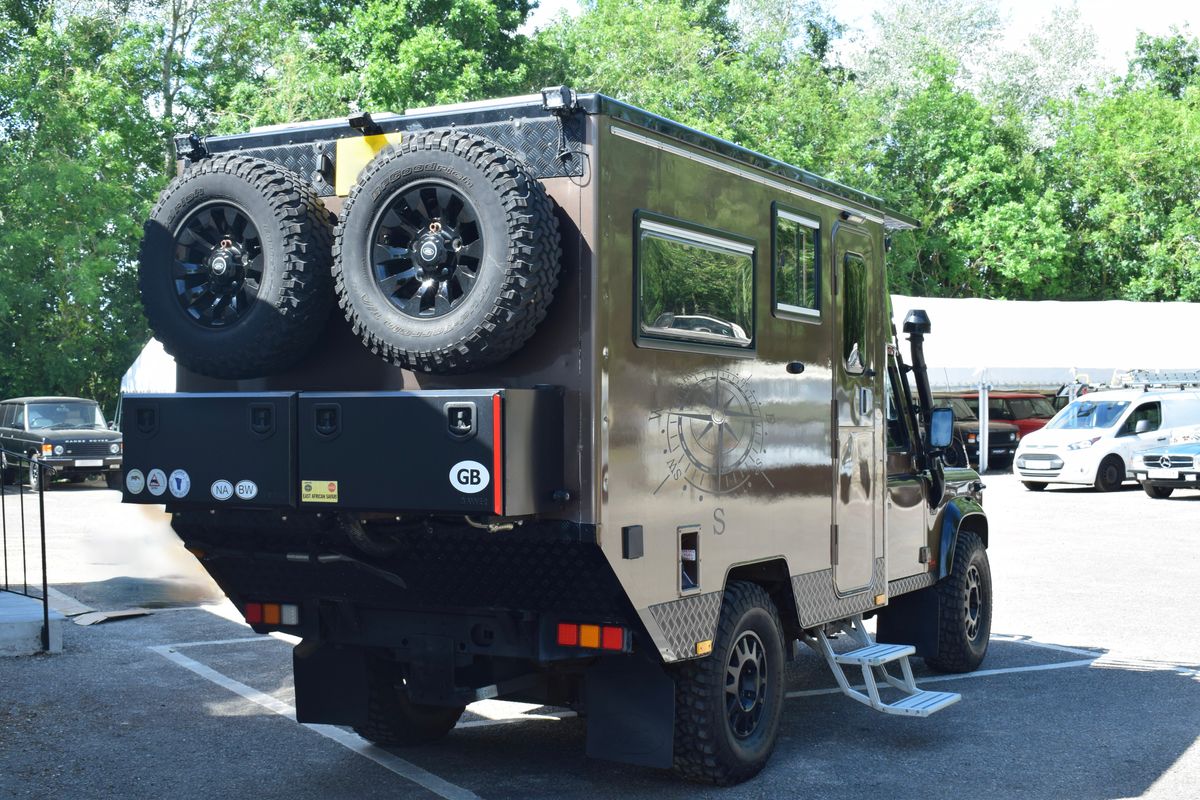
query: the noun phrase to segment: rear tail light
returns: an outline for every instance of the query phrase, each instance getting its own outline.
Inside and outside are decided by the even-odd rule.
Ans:
[[[253,625],[284,626],[299,626],[299,606],[294,604],[265,603],[251,602],[244,605],[243,614],[247,623]]]
[[[559,646],[619,652],[627,652],[631,650],[631,637],[629,631],[620,626],[592,624],[559,623],[557,627],[556,642]]]

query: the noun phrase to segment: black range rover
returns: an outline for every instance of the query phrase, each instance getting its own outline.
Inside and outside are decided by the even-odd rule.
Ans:
[[[99,405],[95,401],[70,397],[23,397],[3,401],[0,405],[0,448],[28,456],[55,468],[55,476],[80,481],[103,473],[110,488],[119,488],[122,458],[122,434],[109,430]],[[18,468],[5,463],[5,483],[13,483],[18,476]],[[29,470],[30,487],[36,489],[41,478],[41,470],[35,467]]]

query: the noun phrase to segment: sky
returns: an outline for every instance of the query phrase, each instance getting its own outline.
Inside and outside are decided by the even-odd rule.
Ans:
[[[1096,32],[1099,55],[1111,71],[1123,73],[1137,33],[1141,30],[1158,35],[1167,34],[1172,25],[1190,24],[1192,35],[1200,35],[1200,2],[1172,0],[1077,0],[1084,19]],[[1022,41],[1035,30],[1055,4],[1041,0],[996,0],[1001,11],[1009,21],[1009,42],[1014,45]],[[827,0],[827,6],[840,21],[869,34],[872,25],[872,14],[888,5],[888,0],[855,0],[851,2]],[[540,0],[540,6],[531,16],[529,28],[542,27],[562,10],[578,14],[579,4],[576,0]]]

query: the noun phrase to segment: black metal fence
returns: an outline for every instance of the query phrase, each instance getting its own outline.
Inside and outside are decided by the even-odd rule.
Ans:
[[[3,563],[3,584],[0,590],[30,597],[39,597],[31,592],[28,572],[29,536],[27,521],[25,477],[36,476],[36,489],[29,489],[30,493],[37,493],[37,540],[34,545],[40,547],[41,585],[40,599],[43,607],[43,621],[41,640],[43,650],[48,652],[50,648],[49,605],[47,573],[44,491],[47,481],[52,479],[54,469],[22,454],[0,449],[0,535],[2,539]],[[19,536],[19,551],[20,581],[17,581],[17,552],[10,557],[9,538],[16,544]],[[10,525],[10,505],[18,506],[12,513],[14,525]]]

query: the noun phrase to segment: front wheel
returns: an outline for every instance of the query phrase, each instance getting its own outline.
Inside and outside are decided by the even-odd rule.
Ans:
[[[355,732],[372,743],[387,746],[405,746],[423,744],[441,739],[453,729],[464,711],[466,706],[445,707],[418,704],[411,701],[397,665],[377,659],[370,664],[368,678],[368,720],[366,724],[354,727]]]
[[[1047,487],[1047,483],[1032,481],[1022,481],[1022,485],[1028,490],[1038,492],[1045,490]]]
[[[783,696],[783,637],[778,611],[766,591],[756,584],[734,581],[727,587],[711,656],[681,664],[675,669],[676,707],[674,750],[674,771],[690,780],[721,785],[737,784],[757,774],[769,759],[777,741]]]
[[[964,443],[956,438],[947,449],[943,458],[944,466],[955,468],[967,468],[969,465],[969,461]]]
[[[1099,465],[1094,485],[1097,490],[1103,492],[1109,492],[1119,490],[1125,478],[1125,466],[1123,462],[1118,456],[1111,455],[1104,458]]]
[[[1156,499],[1165,499],[1170,497],[1173,492],[1173,487],[1165,486],[1155,486],[1148,482],[1142,484],[1145,493],[1150,497]]]
[[[950,574],[936,585],[939,629],[937,655],[924,658],[931,668],[944,672],[963,673],[977,669],[986,654],[989,642],[992,610],[992,583],[987,553],[978,535],[969,531],[961,531],[958,535]]]
[[[35,461],[31,461],[28,468],[28,486],[31,492],[38,492],[42,487],[42,471],[39,464]]]
[[[122,482],[122,475],[120,471],[109,471],[105,476],[106,485],[108,489],[121,490],[123,485]]]

